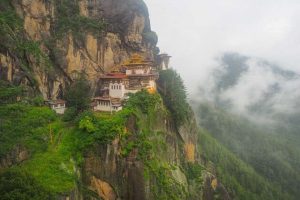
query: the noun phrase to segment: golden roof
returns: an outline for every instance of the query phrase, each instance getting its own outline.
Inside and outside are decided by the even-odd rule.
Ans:
[[[147,88],[148,93],[151,94],[155,94],[156,93],[156,89],[153,87],[149,87],[151,88]]]
[[[143,56],[142,56],[138,54],[133,54],[130,59],[124,62],[123,64],[124,66],[139,65],[145,65],[149,64],[149,61],[146,61]]]

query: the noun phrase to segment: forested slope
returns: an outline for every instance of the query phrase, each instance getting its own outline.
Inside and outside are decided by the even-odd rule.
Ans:
[[[233,115],[208,103],[203,103],[198,105],[196,113],[197,113],[199,124],[204,128],[210,132],[211,136],[223,145],[230,150],[230,152],[241,159],[250,166],[263,178],[277,188],[281,188],[282,191],[288,194],[295,199],[299,196],[300,178],[299,167],[300,159],[299,155],[300,152],[299,145],[297,145],[297,137],[291,133],[287,132],[281,132],[276,129],[276,124],[271,128],[254,123],[240,116]]]

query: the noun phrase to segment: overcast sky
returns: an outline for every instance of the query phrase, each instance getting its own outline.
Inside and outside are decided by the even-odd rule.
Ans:
[[[205,80],[207,74],[216,64],[215,58],[228,51],[265,59],[271,62],[276,63],[288,69],[292,69],[300,72],[300,0],[183,0],[145,0],[148,6],[152,28],[159,35],[159,46],[162,52],[168,52],[172,57],[171,66],[176,69],[182,76],[190,92]]]

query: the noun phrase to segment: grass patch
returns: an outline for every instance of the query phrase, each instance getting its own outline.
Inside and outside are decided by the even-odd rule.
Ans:
[[[29,161],[24,164],[22,168],[28,173],[32,175],[37,181],[38,179],[39,184],[52,193],[61,193],[66,192],[72,190],[75,186],[76,177],[74,172],[75,164],[69,156],[64,155],[59,151],[47,151],[49,152],[35,154],[33,158]]]
[[[15,146],[19,144],[22,144],[29,148],[32,151],[38,151],[43,149],[43,147],[47,142],[49,129],[48,125],[56,119],[56,115],[53,111],[46,107],[35,107],[27,105],[21,104],[10,104],[8,105],[0,106],[0,155],[4,155],[9,151]]]

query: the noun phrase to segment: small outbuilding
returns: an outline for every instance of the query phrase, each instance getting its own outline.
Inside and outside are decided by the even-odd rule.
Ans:
[[[64,114],[64,113],[66,109],[66,101],[62,100],[50,100],[52,101],[48,101],[48,104],[52,110],[53,110],[58,114]]]

